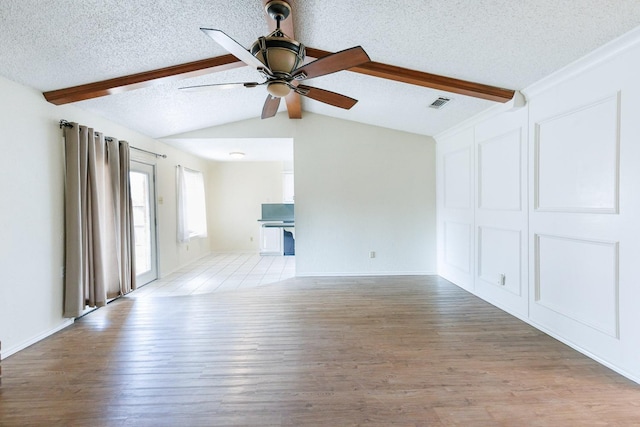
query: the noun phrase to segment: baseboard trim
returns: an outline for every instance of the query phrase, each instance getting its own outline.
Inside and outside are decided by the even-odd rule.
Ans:
[[[6,349],[8,350],[3,351],[1,356],[3,360],[4,359],[44,339],[66,328],[74,323],[75,319],[65,319],[61,324],[56,327],[52,329],[42,333],[16,346]]]
[[[619,374],[639,384],[640,384],[640,378],[596,355],[580,346],[533,321],[531,319],[527,319],[513,315],[526,323],[568,346]],[[506,313],[514,315],[510,312]]]
[[[391,276],[420,276],[437,275],[437,273],[432,271],[415,271],[411,272],[343,272],[308,272],[304,273],[296,272],[296,277],[368,277]]]

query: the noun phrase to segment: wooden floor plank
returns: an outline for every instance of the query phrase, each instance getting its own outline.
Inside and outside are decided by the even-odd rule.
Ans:
[[[228,292],[167,297],[147,291],[145,296],[124,297],[78,320],[74,325],[4,360],[0,399],[0,426],[13,426],[356,426],[410,425],[415,426],[491,426],[638,425],[640,418],[640,387],[533,328],[482,301],[442,279],[428,276],[409,277],[345,278],[295,278],[265,286]]]

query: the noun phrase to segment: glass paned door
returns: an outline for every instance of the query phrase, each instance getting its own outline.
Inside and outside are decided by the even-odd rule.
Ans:
[[[130,173],[131,193],[133,208],[133,215],[135,242],[135,264],[137,284],[141,286],[157,279],[157,258],[156,235],[155,192],[155,166],[131,160]]]

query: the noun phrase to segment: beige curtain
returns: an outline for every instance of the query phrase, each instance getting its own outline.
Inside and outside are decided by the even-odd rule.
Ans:
[[[111,138],[108,142],[108,162],[110,171],[116,239],[115,243],[118,267],[120,290],[121,295],[128,293],[136,288],[134,258],[135,245],[133,219],[133,210],[131,197],[129,175],[130,169],[129,144],[125,141],[119,141]]]
[[[65,139],[65,282],[64,317],[78,317],[86,307],[103,307],[108,300],[135,290],[134,245],[132,210],[129,182],[129,145],[123,141],[111,140],[107,143],[103,134],[94,132],[92,128],[73,123],[64,129]]]

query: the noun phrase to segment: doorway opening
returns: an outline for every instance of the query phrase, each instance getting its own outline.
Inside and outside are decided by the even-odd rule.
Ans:
[[[131,193],[133,208],[133,217],[135,241],[135,268],[137,285],[141,286],[156,280],[158,276],[156,213],[155,165],[134,161],[130,162],[130,173]]]

